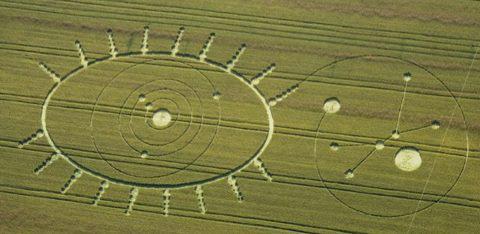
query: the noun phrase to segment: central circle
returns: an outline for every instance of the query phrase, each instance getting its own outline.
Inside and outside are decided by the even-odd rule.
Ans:
[[[417,170],[421,165],[422,164],[422,160],[420,155],[419,150],[413,147],[406,147],[402,148],[396,153],[395,158],[395,164],[400,170],[409,172]]]
[[[171,121],[171,116],[170,112],[166,109],[160,109],[156,111],[155,111],[152,117],[153,124],[158,127],[164,127],[168,125]]]
[[[331,114],[335,113],[339,111],[341,107],[340,101],[337,98],[333,97],[325,100],[323,108],[325,112]]]

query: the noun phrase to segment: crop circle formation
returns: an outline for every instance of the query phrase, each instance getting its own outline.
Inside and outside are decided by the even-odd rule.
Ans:
[[[216,98],[211,94],[218,92],[212,81],[198,69],[193,68],[185,62],[172,60],[167,57],[167,61],[183,68],[186,72],[179,72],[179,77],[175,78],[157,76],[149,77],[136,84],[132,84],[130,89],[117,90],[120,86],[126,83],[138,74],[154,68],[157,63],[162,60],[162,55],[157,55],[160,60],[140,59],[144,62],[136,62],[132,65],[123,68],[113,76],[105,79],[105,85],[97,95],[90,116],[88,131],[96,153],[116,171],[125,175],[127,179],[132,177],[143,178],[155,178],[169,176],[182,172],[207,152],[212,146],[219,131],[222,116],[220,98]],[[111,139],[105,139],[113,137],[124,144],[120,147],[127,148],[133,153],[132,157],[155,159],[174,157],[184,157],[185,166],[160,174],[129,170],[129,165],[118,163],[110,159],[109,154],[114,154],[115,150],[110,148],[117,143]],[[166,188],[180,186],[188,187],[201,184],[233,173],[239,169],[235,168],[223,175],[218,175],[202,180],[194,180],[178,184],[166,183],[143,183],[144,179],[134,180],[119,180],[115,182],[138,186]],[[48,115],[50,111],[47,102],[44,113],[46,121],[44,128],[53,135],[48,135],[54,149],[71,160],[73,164],[77,163],[70,153],[66,153],[54,142],[61,141],[56,135],[56,131],[49,131],[49,121]],[[99,109],[108,104],[120,106],[116,112],[106,112]],[[100,170],[90,169],[78,163],[78,167],[102,177]],[[61,93],[63,84],[69,81],[69,77],[56,85]],[[259,145],[260,150],[264,146],[269,134],[265,134],[264,140]],[[244,157],[246,162],[251,161],[256,155]],[[58,89],[54,89],[47,98],[53,97]],[[266,109],[263,116],[268,118],[270,109]],[[117,61],[121,61],[123,55],[117,55]],[[67,86],[64,92],[71,91]],[[93,69],[95,65],[91,64],[89,69]],[[259,106],[263,106],[260,98]],[[51,121],[59,121],[56,117]],[[70,77],[75,80],[75,75]],[[208,127],[206,124],[208,117]]]
[[[56,82],[46,97],[42,108],[41,127],[34,135],[19,142],[20,149],[43,136],[55,152],[33,171],[38,175],[59,158],[65,159],[76,169],[60,191],[65,194],[84,173],[102,180],[93,204],[97,205],[106,189],[112,184],[130,187],[130,195],[125,214],[130,214],[141,189],[163,189],[164,213],[168,215],[171,190],[186,188],[194,188],[201,214],[206,212],[203,186],[225,179],[238,201],[244,201],[235,175],[250,165],[254,165],[269,182],[273,179],[260,157],[271,141],[275,129],[271,108],[295,91],[299,86],[294,86],[271,98],[266,98],[256,86],[275,69],[274,63],[249,79],[233,69],[247,47],[243,43],[225,65],[207,58],[207,54],[216,35],[211,33],[198,55],[179,53],[185,27],[180,28],[170,51],[154,51],[149,48],[149,28],[145,26],[140,51],[120,53],[115,44],[112,30],[107,31],[111,55],[92,60],[88,58],[80,42],[75,41],[81,65],[62,76],[42,62],[39,67]],[[221,126],[223,119],[248,119],[265,127],[261,131],[247,132],[241,128]],[[242,101],[256,103],[256,107],[241,105]],[[215,168],[217,172],[202,171],[207,167]],[[242,147],[236,152],[238,141]],[[234,149],[229,149],[229,144],[235,144]],[[236,105],[226,109],[225,105]]]
[[[457,99],[442,79],[429,70],[413,62],[397,57],[367,55],[352,57],[339,60],[318,69],[306,78],[305,82],[333,79],[340,80],[362,80],[362,85],[354,86],[349,84],[325,85],[310,83],[304,88],[312,90],[301,93],[321,93],[318,98],[309,100],[308,106],[319,106],[315,111],[320,114],[313,127],[316,132],[313,154],[318,177],[332,197],[343,205],[362,214],[380,217],[397,217],[414,214],[429,208],[446,197],[460,179],[464,171],[468,157],[468,134],[463,110]],[[458,152],[452,153],[453,148],[462,148]],[[438,102],[436,98],[440,96],[442,101]]]

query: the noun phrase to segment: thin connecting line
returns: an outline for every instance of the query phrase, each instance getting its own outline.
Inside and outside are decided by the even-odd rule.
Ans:
[[[371,151],[360,161],[352,168],[350,169],[353,171],[363,164],[370,156],[374,154],[377,150],[375,147],[372,151]],[[392,136],[390,136],[386,138],[381,141],[384,143],[384,144],[392,138]],[[368,145],[366,144],[360,144],[363,145]],[[361,146],[359,145],[354,145],[357,146]]]
[[[356,169],[372,155],[373,155],[374,152],[378,150],[376,149],[371,150],[361,161],[360,161],[352,168],[351,169],[352,171],[356,171],[354,170]]]
[[[392,138],[391,134],[389,137],[383,139],[384,144],[385,143],[392,139]]]
[[[410,220],[409,227],[407,231],[408,234],[410,231],[416,216],[418,210],[422,201],[427,188],[429,182],[433,173],[436,163],[436,157],[433,162],[433,164],[426,181],[422,190],[421,196],[419,200],[415,209],[415,213],[413,215],[412,219]]]
[[[342,147],[357,147],[361,146],[370,145],[370,143],[361,143],[357,144],[340,144],[337,146]]]
[[[413,132],[425,129],[426,128],[428,128],[432,126],[433,125],[429,124],[427,125],[426,125],[419,127],[409,129],[401,132],[403,134],[411,132]]]
[[[429,177],[426,182],[424,186],[424,188],[422,192],[421,199],[418,201],[417,206],[410,222],[409,227],[407,231],[407,233],[409,233],[416,217],[417,212],[419,208],[420,204],[423,199],[423,197],[431,175],[435,166],[436,160],[437,158],[435,157]],[[480,47],[478,46],[477,46],[473,57],[468,70],[461,89],[460,94],[463,94],[465,88],[471,72],[471,70],[478,54]],[[440,145],[440,150],[443,148],[446,138],[448,132],[450,127],[453,120],[453,118],[458,107],[458,105],[455,105],[451,112],[447,127],[446,128],[445,132],[442,138],[442,141]],[[467,145],[467,153],[468,151],[468,143]],[[468,126],[466,126],[467,128],[466,130],[468,131]],[[467,158],[464,160],[468,160],[468,156]],[[467,137],[468,139],[468,135],[467,133]]]
[[[395,130],[398,131],[400,126],[400,121],[403,108],[406,95],[406,93],[408,85],[408,81],[405,81],[404,92],[403,90],[403,95],[399,110],[398,115],[397,122]]]
[[[358,144],[340,144],[337,146],[342,147],[357,147],[369,145],[373,145],[371,144],[373,143],[356,143]],[[391,139],[391,136],[390,136],[387,138],[381,140],[385,143]],[[374,146],[375,144],[374,142],[373,144]]]

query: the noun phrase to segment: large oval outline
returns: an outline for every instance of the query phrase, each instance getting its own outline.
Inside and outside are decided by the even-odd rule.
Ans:
[[[258,159],[268,146],[273,136],[274,130],[274,122],[273,115],[267,100],[258,88],[238,72],[229,69],[221,63],[208,59],[203,60],[194,55],[188,54],[172,54],[171,51],[149,51],[147,55],[140,52],[128,52],[118,54],[114,57],[110,55],[90,61],[86,66],[81,65],[71,71],[62,77],[49,91],[42,105],[41,120],[41,125],[48,143],[54,150],[57,154],[62,156],[66,161],[76,168],[81,170],[86,173],[97,178],[108,181],[114,184],[129,186],[157,189],[180,189],[213,183],[235,174],[241,171],[250,165],[254,160]],[[268,131],[265,140],[253,155],[243,163],[227,172],[205,179],[190,182],[173,184],[155,184],[130,182],[125,180],[113,178],[102,174],[80,164],[64,153],[56,146],[49,134],[47,126],[47,116],[48,106],[52,97],[62,84],[75,75],[90,66],[109,60],[114,60],[118,58],[138,57],[137,56],[149,57],[156,56],[167,56],[186,59],[195,62],[207,64],[215,68],[232,75],[253,91],[264,107],[268,121]]]

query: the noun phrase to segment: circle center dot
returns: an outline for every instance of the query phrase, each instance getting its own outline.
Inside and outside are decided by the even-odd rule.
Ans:
[[[171,121],[171,116],[170,112],[166,109],[160,109],[156,111],[155,111],[152,117],[153,124],[158,127],[164,127],[168,125]]]

